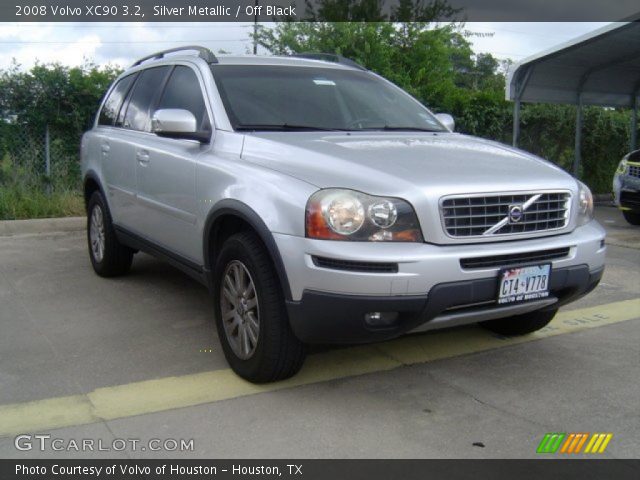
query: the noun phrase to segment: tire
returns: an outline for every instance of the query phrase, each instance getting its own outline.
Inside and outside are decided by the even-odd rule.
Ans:
[[[627,222],[632,225],[640,225],[640,213],[626,210],[623,210],[623,215]]]
[[[106,203],[101,193],[97,191],[90,196],[87,211],[87,236],[89,255],[94,271],[101,277],[113,277],[123,275],[129,271],[134,253],[133,250],[123,245],[118,241]]]
[[[215,262],[213,288],[216,325],[225,356],[232,369],[241,377],[253,383],[265,383],[289,378],[299,371],[305,359],[306,351],[304,344],[297,339],[290,328],[282,288],[268,252],[259,238],[253,232],[241,232],[231,236],[223,245],[220,253]]]
[[[499,319],[482,322],[479,324],[483,327],[495,333],[506,336],[515,336],[528,334],[539,330],[549,324],[555,316],[558,310],[553,308],[553,310],[535,311],[520,315]]]

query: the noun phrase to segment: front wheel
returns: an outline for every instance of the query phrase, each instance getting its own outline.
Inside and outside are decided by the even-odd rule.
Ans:
[[[262,383],[280,380],[293,376],[302,366],[305,356],[305,347],[295,336],[290,327],[281,286],[268,252],[258,237],[250,232],[241,232],[230,237],[224,244],[215,264],[214,291],[215,314],[218,333],[226,359],[234,371],[240,376],[254,383]]]
[[[640,225],[640,213],[627,210],[623,210],[623,215],[627,222],[632,225]]]
[[[87,209],[87,237],[90,259],[95,272],[99,275],[105,277],[112,277],[122,275],[129,271],[134,253],[132,249],[123,245],[118,241],[105,200],[100,192],[96,190],[90,198]]]
[[[493,332],[506,336],[515,336],[528,334],[541,329],[550,323],[557,313],[558,309],[551,309],[553,310],[535,311],[510,317],[482,322],[481,321],[480,325]]]

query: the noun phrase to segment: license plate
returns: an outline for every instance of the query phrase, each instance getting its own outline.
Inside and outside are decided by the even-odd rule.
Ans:
[[[498,300],[498,304],[506,304],[534,300],[544,298],[549,296],[549,282],[551,270],[551,264],[544,265],[520,267],[504,269],[500,273]]]

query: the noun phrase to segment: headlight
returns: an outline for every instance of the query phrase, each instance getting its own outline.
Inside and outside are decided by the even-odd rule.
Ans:
[[[331,229],[335,232],[341,235],[351,235],[357,232],[363,226],[365,219],[365,210],[363,204],[357,197],[346,192],[337,191],[326,196],[321,206],[323,216]]]
[[[582,182],[578,182],[579,186],[578,209],[578,224],[583,225],[594,219],[594,207],[593,196],[589,188]]]
[[[325,189],[317,192],[311,196],[307,204],[306,213],[306,236],[310,238],[334,240],[361,241],[381,241],[422,242],[423,239],[415,212],[409,203],[401,199],[373,196],[347,189]]]
[[[621,175],[625,174],[628,166],[626,157],[622,160],[621,160],[617,168],[616,173],[616,174]]]

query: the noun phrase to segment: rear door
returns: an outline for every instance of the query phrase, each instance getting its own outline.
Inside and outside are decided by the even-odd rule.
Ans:
[[[127,140],[127,134],[118,127],[116,121],[126,97],[135,82],[137,74],[135,73],[119,80],[109,94],[101,110],[96,131],[97,153],[100,157],[103,183],[113,221],[117,224],[128,224],[135,204],[136,180],[136,168],[135,161],[128,151]]]
[[[139,226],[144,234],[162,247],[193,261],[201,256],[201,240],[196,230],[197,207],[195,185],[196,160],[209,147],[194,140],[166,138],[150,134],[138,144],[137,157],[138,201],[141,212]],[[186,65],[176,65],[172,70],[167,82],[152,111],[163,109],[184,109],[192,112],[197,121],[198,130],[211,133],[211,121],[203,93],[203,81],[198,71]]]
[[[161,66],[146,69],[140,72],[134,84],[130,90],[116,118],[115,123],[120,141],[117,147],[120,163],[113,163],[113,175],[122,178],[122,182],[127,182],[127,190],[118,193],[126,200],[126,206],[122,210],[122,215],[114,222],[119,226],[123,227],[132,232],[141,235],[148,235],[148,230],[142,217],[145,214],[138,198],[139,191],[138,164],[145,161],[145,154],[151,137],[155,137],[150,131],[150,112],[153,105],[157,102],[165,82],[172,68],[171,66]]]

